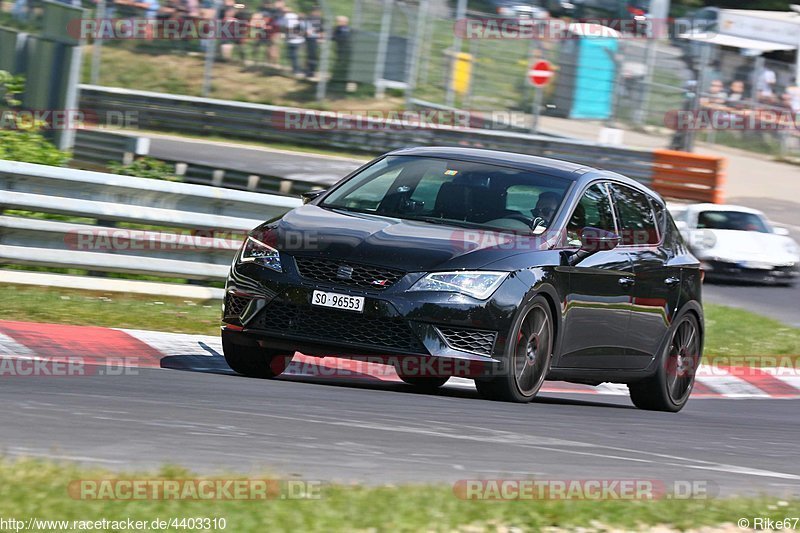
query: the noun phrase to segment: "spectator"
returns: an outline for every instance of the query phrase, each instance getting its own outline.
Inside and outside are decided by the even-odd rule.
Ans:
[[[252,28],[252,24],[253,14],[240,4],[237,4],[234,16],[236,21],[234,27],[236,37],[234,38],[236,56],[241,60],[243,64],[247,61],[247,49],[249,45]]]
[[[773,88],[777,81],[776,73],[768,67],[764,67],[759,74],[756,87],[759,100],[767,102],[775,102],[775,95]]]
[[[305,24],[303,18],[298,14],[288,9],[283,15],[281,21],[281,28],[283,29],[285,36],[287,51],[293,74],[297,76],[302,74],[299,59],[299,50],[305,39]]]
[[[319,8],[315,6],[307,18],[305,25],[306,61],[306,76],[312,78],[316,75],[319,53],[319,49],[318,42],[324,38],[324,21]]]
[[[158,0],[141,0],[141,2],[136,2],[145,8],[145,17],[150,20],[155,20],[158,15],[160,7]]]
[[[794,113],[800,113],[800,87],[796,86],[791,86],[786,89],[785,96],[789,95],[787,96],[788,104]]]
[[[745,86],[744,82],[740,80],[735,80],[737,81],[732,82],[730,88],[730,93],[728,97],[728,101],[734,103],[741,102],[745,100]]]
[[[706,93],[710,92],[710,87],[713,82],[719,80],[723,78],[721,71],[721,63],[718,59],[713,61],[712,61],[708,68],[707,68],[703,77],[704,82],[700,93]]]
[[[266,46],[267,64],[272,67],[279,65],[279,41],[281,37],[279,27],[279,20],[283,13],[283,4],[265,0],[262,5],[259,11],[261,18],[261,28],[256,45],[257,51],[263,43]]]
[[[707,96],[703,100],[703,104],[724,104],[729,96],[727,94],[724,90],[724,86],[722,80],[716,79],[711,82]]]
[[[336,60],[333,71],[332,79],[338,81],[347,81],[351,46],[351,30],[348,17],[344,16],[336,16],[336,25],[333,32],[332,38],[336,46]]]

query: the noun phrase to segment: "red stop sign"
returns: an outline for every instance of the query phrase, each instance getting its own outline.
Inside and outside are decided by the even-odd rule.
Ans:
[[[528,80],[533,86],[540,87],[548,84],[554,74],[552,65],[548,61],[540,60],[530,66],[527,74],[528,76]]]

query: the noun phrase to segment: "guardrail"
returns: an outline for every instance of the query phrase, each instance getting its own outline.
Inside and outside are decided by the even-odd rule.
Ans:
[[[722,202],[724,178],[724,159],[681,152],[680,158],[665,158],[664,152],[606,146],[587,142],[532,135],[517,132],[451,127],[410,127],[397,121],[364,119],[360,128],[337,127],[333,128],[302,126],[306,124],[316,125],[327,112],[124,89],[84,85],[81,89],[81,107],[92,110],[100,116],[109,113],[135,113],[140,128],[184,133],[214,135],[257,141],[276,142],[344,149],[353,152],[379,153],[414,145],[464,146],[495,149],[567,160],[621,173],[649,185],[661,182],[666,175],[665,166],[673,180],[661,189],[670,198]],[[708,162],[714,160],[714,169]]]
[[[94,272],[108,272],[211,281],[225,280],[233,256],[240,247],[243,234],[267,219],[278,216],[301,203],[299,198],[231,190],[227,189],[0,160],[0,211],[10,209],[72,216],[96,221],[95,225],[85,222],[71,222],[4,215],[0,217],[0,263],[47,267],[83,269]],[[14,280],[13,271],[1,271],[5,281]],[[179,227],[191,230],[180,232]]]

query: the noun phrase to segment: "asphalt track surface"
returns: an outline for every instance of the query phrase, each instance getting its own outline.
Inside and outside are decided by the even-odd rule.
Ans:
[[[322,156],[310,153],[306,154],[247,145],[202,141],[164,135],[147,134],[151,141],[149,155],[156,158],[242,171],[300,181],[306,181],[331,185],[372,158],[365,156],[363,160],[344,157]]]
[[[741,308],[773,318],[791,326],[800,327],[800,280],[794,287],[784,287],[738,284],[728,284],[712,283],[707,281],[703,286],[703,296],[705,302],[726,305]]]
[[[8,455],[73,460],[117,470],[156,468],[164,463],[179,464],[204,473],[226,471],[270,473],[327,481],[382,483],[454,482],[461,479],[536,477],[540,479],[639,479],[704,483],[717,495],[768,493],[779,495],[800,495],[800,425],[796,424],[797,401],[783,400],[729,400],[693,399],[679,415],[636,410],[626,397],[547,394],[528,406],[479,400],[474,391],[449,387],[432,394],[419,393],[405,384],[328,382],[300,377],[268,382],[229,374],[163,369],[136,369],[131,375],[64,377],[18,377],[1,379],[0,398],[4,406],[0,419],[0,448]]]

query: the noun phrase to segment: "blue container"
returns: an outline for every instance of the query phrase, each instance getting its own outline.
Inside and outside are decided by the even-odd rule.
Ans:
[[[588,24],[570,24],[569,37],[560,42],[558,65],[559,66],[555,89],[548,103],[552,105],[551,114],[568,118],[604,120],[610,117],[612,113],[614,87],[617,73],[614,58],[618,51],[618,33],[612,29]]]

